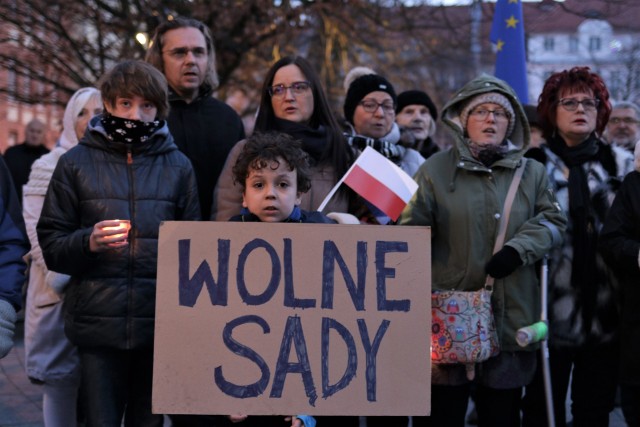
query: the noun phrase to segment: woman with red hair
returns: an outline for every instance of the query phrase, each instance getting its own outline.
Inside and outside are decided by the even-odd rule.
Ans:
[[[618,319],[614,292],[608,271],[597,251],[598,234],[618,184],[615,158],[611,148],[600,139],[612,109],[608,91],[601,77],[586,67],[576,67],[550,75],[539,98],[538,113],[543,134],[548,143],[547,169],[552,187],[569,220],[564,244],[552,251],[549,275],[550,295],[549,304],[550,358],[556,425],[565,426],[565,401],[571,378],[571,390],[573,426],[608,426],[609,412],[613,409],[618,367]],[[544,419],[529,423],[531,415],[543,415],[536,411],[528,411],[525,403],[525,425],[544,425]]]

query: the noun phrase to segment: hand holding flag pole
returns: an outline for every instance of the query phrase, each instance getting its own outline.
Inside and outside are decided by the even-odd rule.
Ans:
[[[392,219],[396,221],[404,208],[418,189],[418,184],[405,172],[392,162],[368,146],[360,155],[348,171],[332,189],[317,210],[322,212],[341,184],[345,183],[366,200],[375,206]]]

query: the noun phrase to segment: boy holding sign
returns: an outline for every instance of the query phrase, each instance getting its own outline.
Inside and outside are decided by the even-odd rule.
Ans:
[[[317,211],[309,212],[299,208],[302,194],[308,191],[311,185],[308,156],[302,149],[300,142],[287,134],[272,132],[256,134],[249,138],[233,168],[234,180],[242,186],[243,200],[241,214],[233,217],[229,221],[246,222],[285,222],[314,223],[336,223],[332,219]]]

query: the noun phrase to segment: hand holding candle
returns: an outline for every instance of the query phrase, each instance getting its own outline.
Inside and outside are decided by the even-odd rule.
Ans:
[[[131,225],[129,220],[114,219],[116,220],[107,220],[96,223],[91,234],[89,243],[91,252],[102,252],[110,249],[123,247],[129,244],[128,237]]]

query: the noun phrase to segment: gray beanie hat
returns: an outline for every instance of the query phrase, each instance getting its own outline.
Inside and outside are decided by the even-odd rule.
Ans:
[[[486,103],[491,103],[499,105],[504,108],[508,115],[509,123],[506,134],[506,138],[510,137],[515,127],[515,113],[513,107],[507,98],[502,94],[495,92],[489,92],[480,94],[470,99],[460,112],[460,120],[463,127],[466,131],[467,126],[467,122],[470,112],[479,105]]]

